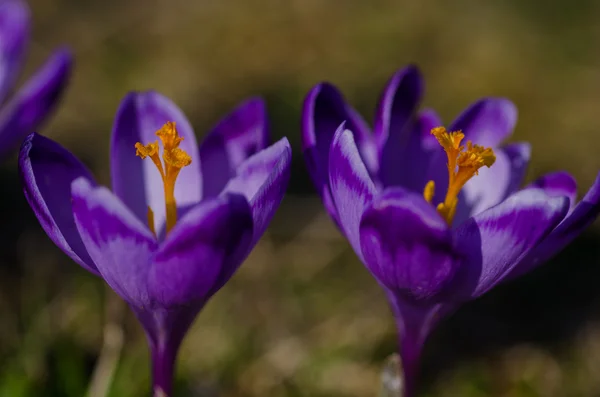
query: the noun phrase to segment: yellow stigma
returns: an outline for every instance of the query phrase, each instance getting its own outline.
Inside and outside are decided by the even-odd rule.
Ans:
[[[177,132],[175,122],[166,122],[156,133],[162,143],[163,148],[162,161],[159,156],[159,148],[158,141],[144,145],[139,142],[135,144],[136,151],[136,155],[144,159],[148,156],[157,167],[163,182],[165,198],[166,222],[166,229],[167,233],[173,228],[177,220],[177,208],[174,195],[175,189],[175,183],[178,175],[182,168],[191,164],[191,157],[183,150],[179,146],[183,138]],[[154,223],[154,213],[149,206],[147,216],[150,229],[156,235]]]
[[[437,127],[431,130],[431,131],[447,154],[448,161],[447,165],[449,178],[448,189],[444,201],[438,204],[436,208],[442,217],[451,225],[455,214],[458,202],[458,194],[463,187],[473,176],[477,175],[480,168],[484,166],[489,167],[494,164],[496,158],[492,149],[473,144],[468,140],[466,148],[460,145],[465,136],[461,131],[449,132],[443,127]],[[433,181],[429,181],[425,186],[423,194],[426,201],[431,203],[434,195],[435,186]]]

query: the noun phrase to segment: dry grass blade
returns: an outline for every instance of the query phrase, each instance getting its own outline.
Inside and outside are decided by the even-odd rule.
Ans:
[[[401,372],[401,360],[398,354],[394,353],[387,358],[381,375],[381,388],[379,396],[382,397],[399,397],[402,395],[403,381]]]

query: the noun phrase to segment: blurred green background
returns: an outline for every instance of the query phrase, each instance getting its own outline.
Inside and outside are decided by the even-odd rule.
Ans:
[[[200,138],[240,100],[258,94],[267,100],[273,139],[286,135],[295,146],[293,172],[289,193],[265,237],[232,280],[218,293],[199,316],[181,349],[175,396],[377,396],[382,362],[396,347],[396,332],[382,292],[324,213],[306,174],[299,148],[299,118],[303,96],[315,83],[326,79],[338,85],[369,121],[384,82],[395,70],[411,62],[419,65],[428,83],[425,105],[435,107],[447,123],[473,100],[489,95],[510,97],[521,111],[513,140],[531,141],[534,153],[528,181],[549,170],[565,169],[576,175],[582,193],[591,185],[600,165],[600,1],[514,0],[499,2],[468,0],[115,0],[31,0],[34,23],[31,51],[23,77],[28,76],[60,43],[71,46],[77,61],[71,84],[58,111],[41,132],[65,145],[86,162],[104,184],[109,184],[108,141],[115,110],[127,90],[156,89],[172,98],[186,112]],[[3,162],[1,203],[4,214],[0,233],[0,397],[41,396],[56,397],[149,396],[148,356],[142,330],[114,293],[67,258],[46,238],[22,196],[13,158]],[[600,396],[600,231],[597,224],[557,258],[526,277],[503,286],[465,307],[435,330],[425,350],[420,396],[589,397]]]

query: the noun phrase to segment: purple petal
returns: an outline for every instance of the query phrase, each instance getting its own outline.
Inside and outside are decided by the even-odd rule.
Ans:
[[[514,104],[509,100],[502,98],[485,98],[476,102],[469,107],[454,121],[449,129],[451,131],[461,130],[465,135],[465,141],[470,140],[476,144],[487,147],[495,147],[511,135],[517,120],[517,110]]]
[[[16,94],[2,109],[0,113],[0,155],[10,150],[22,140],[26,135],[31,133],[40,126],[57,104],[70,76],[72,61],[71,53],[66,49],[62,49],[55,52],[44,65]]]
[[[380,180],[384,186],[401,186],[409,190],[421,193],[428,181],[432,179],[430,174],[431,166],[431,162],[437,153],[441,149],[434,136],[430,133],[432,128],[436,127],[441,125],[440,119],[433,110],[428,110],[419,113],[407,128],[411,131],[408,132],[409,137],[405,147],[403,153],[399,153],[395,156],[389,156],[389,160],[385,164],[380,170]],[[447,170],[444,174],[447,179]],[[447,168],[443,167],[442,172]]]
[[[506,144],[504,147],[496,150],[496,151],[504,153],[508,160],[510,172],[509,182],[506,186],[504,194],[501,201],[510,195],[518,191],[521,187],[525,178],[531,157],[531,144],[524,142],[517,143]]]
[[[291,148],[287,138],[282,138],[278,142],[254,155],[247,160],[238,168],[236,177],[230,180],[223,193],[237,193],[245,196],[250,205],[254,222],[253,241],[251,245],[256,244],[266,229],[276,210],[279,206],[286,191],[290,176],[291,154]]]
[[[57,143],[43,136],[33,133],[27,137],[22,146],[19,157],[19,169],[25,196],[44,230],[53,242],[78,264],[94,274],[99,274],[96,267],[83,243],[74,221],[71,200],[71,182],[80,177],[87,179],[91,184],[95,185],[94,178],[88,169],[68,151]]]
[[[421,74],[416,66],[411,65],[397,71],[388,81],[380,99],[375,116],[374,134],[380,151],[385,150],[384,146],[398,144],[402,145],[408,138],[405,133],[408,123],[413,116],[418,106],[422,96],[424,88],[424,84]]]
[[[155,133],[168,121],[175,121],[178,132],[184,139],[179,146],[191,156],[192,165],[181,169],[175,188],[175,196],[178,206],[185,207],[199,202],[202,196],[202,176],[200,172],[200,158],[195,136],[192,128],[182,111],[168,98],[154,91],[129,93],[121,102],[113,128],[111,143],[111,172],[113,191],[136,216],[146,224],[148,207],[154,211],[155,230],[161,230],[165,220],[165,206],[163,182],[156,167],[150,159],[143,160],[136,156],[135,143],[140,142],[145,145],[158,139]]]
[[[525,177],[531,154],[530,144],[526,143],[514,143],[495,150],[496,161],[490,168],[484,167],[479,170],[479,174],[467,182],[462,191],[454,221],[455,226],[460,224],[468,218],[498,204],[519,189]]]
[[[84,178],[78,178],[72,183],[73,209],[75,221],[83,242],[101,275],[111,288],[132,306],[142,307],[149,307],[152,302],[148,292],[148,274],[153,254],[157,248],[157,242],[147,226],[140,221],[114,194],[104,187],[94,187]]]
[[[421,146],[428,152],[441,149],[440,145],[435,137],[431,132],[432,129],[444,125],[438,114],[432,109],[427,108],[420,111],[417,116],[416,127],[420,134]]]
[[[575,205],[575,206],[565,219],[534,249],[529,254],[514,271],[511,277],[522,274],[532,269],[548,260],[561,251],[593,223],[600,213],[600,174],[599,172],[594,183],[580,202]],[[573,193],[568,186],[569,182],[564,174],[563,188],[569,200],[573,199]],[[552,191],[558,188],[559,184],[555,183]]]
[[[254,98],[244,102],[222,120],[218,124],[205,138],[200,146],[201,172],[203,176],[203,198],[218,196],[227,183],[235,174],[238,167],[251,156],[267,147],[269,141],[266,108],[262,99]]]
[[[465,260],[456,277],[456,282],[452,287],[451,295],[458,299],[468,299],[478,297],[505,279],[508,275],[531,250],[550,233],[555,226],[563,219],[568,210],[568,200],[564,197],[550,197],[541,190],[525,189],[511,196],[502,203],[471,218],[454,231],[458,247],[465,255]]]
[[[396,72],[388,82],[379,103],[375,118],[374,135],[380,155],[380,175],[384,186],[394,185],[399,186],[402,182],[401,176],[410,164],[406,164],[404,160],[411,151],[421,146],[420,131],[410,127],[423,93],[423,80],[417,68],[413,66],[409,66]],[[398,170],[398,166],[404,167]]]
[[[330,195],[329,182],[329,154],[334,135],[341,122],[346,122],[346,126],[354,135],[361,154],[370,171],[376,168],[377,155],[368,126],[356,111],[346,103],[344,97],[334,86],[327,83],[321,83],[314,87],[308,94],[303,104],[302,129],[302,149],[308,171],[317,189],[323,200],[327,210],[333,218],[337,220],[337,212]]]
[[[435,185],[435,193],[433,202],[437,203],[443,201],[446,193],[448,182],[447,156],[435,137],[431,133],[432,129],[443,125],[443,123],[437,114],[432,110],[428,109],[420,112],[418,118],[418,126],[421,136],[421,145],[422,149],[425,153],[426,159],[421,161],[419,169],[414,171],[419,174],[412,183],[412,190],[418,192],[422,192],[427,182],[434,181]],[[413,173],[412,169],[406,173],[410,175]]]
[[[224,268],[228,267],[230,260],[240,260],[233,254],[241,251],[245,252],[252,236],[252,217],[250,208],[244,197],[239,195],[227,195],[203,201],[190,211],[179,221],[155,255],[152,268],[148,277],[149,288],[155,307],[168,308],[187,305],[202,304],[208,297]]]
[[[526,187],[536,188],[544,190],[549,196],[563,196],[569,198],[570,204],[570,211],[572,211],[577,203],[577,182],[570,174],[564,171],[560,171],[556,172],[550,173],[539,178]]]
[[[427,203],[421,196],[400,188],[389,188],[382,195],[375,198],[365,211],[360,222],[360,240],[365,263],[376,278],[388,288],[412,300],[423,301],[429,300],[438,294],[452,277],[458,263],[453,251],[452,235],[446,223],[431,204]]]
[[[5,0],[0,5],[0,102],[3,102],[6,96],[14,86],[25,57],[30,32],[30,12],[26,2],[18,0]]]
[[[344,129],[344,124],[341,124],[335,134],[329,157],[329,176],[332,195],[338,212],[340,225],[345,235],[361,261],[363,258],[360,241],[359,224],[364,211],[376,192],[375,187],[361,158],[351,132]]]

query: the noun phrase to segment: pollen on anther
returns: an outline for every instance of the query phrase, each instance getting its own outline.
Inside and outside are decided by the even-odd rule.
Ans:
[[[163,158],[166,164],[178,168],[182,168],[191,164],[192,159],[185,151],[179,148],[174,148],[169,151],[165,151]]]
[[[192,161],[191,156],[178,146],[184,139],[177,133],[175,122],[166,122],[156,133],[162,143],[163,148],[161,157],[159,151],[158,141],[145,145],[139,142],[135,144],[136,154],[143,159],[149,157],[156,167],[162,179],[165,199],[166,227],[167,234],[173,228],[177,220],[177,207],[175,195],[175,184],[178,176],[182,168],[189,165]],[[154,234],[154,217],[151,207],[148,210],[148,220],[149,226]]]
[[[135,144],[136,152],[136,156],[138,156],[145,160],[146,157],[150,157],[158,153],[159,148],[158,145],[158,141],[155,141],[150,143],[146,145],[141,144],[143,143],[138,142]]]
[[[467,150],[461,153],[460,154],[457,160],[457,165],[461,168],[472,168],[477,176],[478,173],[478,169],[484,166],[489,167],[494,164],[496,158],[492,149],[472,144],[470,140],[467,144]]]
[[[163,144],[163,147],[167,150],[177,148],[183,139],[178,133],[176,127],[176,123],[168,121],[155,133],[160,139]]]
[[[443,127],[436,127],[431,130],[431,134],[435,136],[441,146],[446,150],[451,150],[460,151],[461,149],[460,144],[464,138],[464,134],[460,131],[449,132]]]
[[[423,195],[425,199],[428,203],[431,203],[434,195],[435,189],[435,184],[433,180],[432,180],[428,182],[427,183],[424,189]]]
[[[445,198],[443,202],[438,204],[436,208],[439,214],[446,220],[448,224],[451,224],[457,209],[459,193],[464,186],[473,176],[477,175],[480,168],[484,166],[489,167],[494,164],[496,158],[492,149],[473,144],[470,140],[466,145],[460,145],[465,136],[461,131],[449,132],[443,127],[438,127],[431,130],[431,134],[435,136],[439,143],[443,148],[447,155],[448,159],[447,163],[449,180]],[[429,181],[425,187],[423,193],[425,200],[431,203],[434,193],[434,186],[433,181]]]

